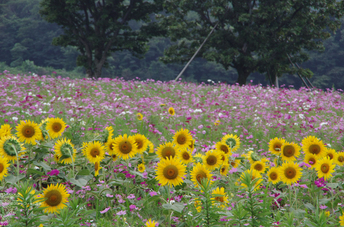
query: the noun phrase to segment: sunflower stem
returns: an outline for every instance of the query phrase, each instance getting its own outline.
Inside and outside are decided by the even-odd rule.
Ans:
[[[15,147],[15,145],[14,147],[11,143],[11,145],[14,150],[16,154],[17,168],[16,166],[17,178],[19,177],[19,162],[18,153]]]
[[[68,147],[67,149],[70,155],[72,162],[72,170],[73,178],[75,178],[74,165],[74,161],[72,153]]]

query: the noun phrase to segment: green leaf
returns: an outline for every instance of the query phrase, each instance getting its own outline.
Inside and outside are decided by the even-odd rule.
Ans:
[[[164,207],[166,209],[173,210],[180,213],[182,212],[185,206],[183,205],[185,204],[179,203],[175,202],[177,203],[172,204],[174,205],[167,203],[168,204],[163,204],[162,207]]]
[[[325,186],[327,186],[331,188],[336,188],[340,185],[337,183],[329,183]]]
[[[8,182],[12,184],[16,184],[18,182],[22,179],[26,177],[25,175],[19,175],[18,177],[13,175],[8,175],[8,176],[4,178],[6,182]]]
[[[75,178],[71,178],[70,181],[71,183],[77,185],[77,186],[82,187],[86,186],[86,185],[88,181],[84,179],[81,178],[77,180]]]
[[[49,171],[51,170],[51,167],[47,165],[47,164],[43,162],[39,162],[39,163],[35,161],[33,163],[34,165],[42,167],[44,170]]]
[[[305,207],[313,211],[315,210],[315,208],[311,203],[307,203],[303,205],[305,206]]]
[[[28,173],[39,174],[37,175],[43,176],[44,174],[44,173],[35,169],[34,169],[31,168],[27,170]]]
[[[88,169],[84,169],[80,171],[79,171],[77,175],[90,175],[90,171]]]

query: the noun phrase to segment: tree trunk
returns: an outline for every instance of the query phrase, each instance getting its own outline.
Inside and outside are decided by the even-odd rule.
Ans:
[[[245,85],[246,83],[247,78],[248,78],[251,73],[249,70],[240,68],[237,68],[238,75],[237,84],[238,82],[240,86]]]
[[[94,73],[92,69],[88,68],[87,70],[86,68],[86,74],[87,78],[94,78],[95,77]]]

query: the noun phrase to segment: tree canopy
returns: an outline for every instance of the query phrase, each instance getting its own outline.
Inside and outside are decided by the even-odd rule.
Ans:
[[[107,66],[107,59],[112,52],[127,50],[137,56],[144,54],[147,50],[146,44],[151,37],[162,34],[155,21],[153,23],[153,14],[162,11],[162,0],[147,1],[141,0],[120,0],[116,1],[104,0],[100,1],[90,0],[42,0],[40,12],[44,19],[51,23],[55,23],[61,26],[65,33],[53,39],[53,45],[70,46],[76,46],[81,53],[78,57],[77,61],[77,65],[85,67],[88,77],[97,78],[101,76],[103,66]],[[133,26],[132,21],[138,21],[138,27]]]
[[[280,76],[284,73],[293,73],[297,70],[290,67],[289,55],[292,62],[302,63],[308,59],[308,54],[303,50],[323,50],[323,45],[322,41],[330,37],[330,33],[339,28],[340,24],[339,20],[344,11],[343,2],[332,0],[284,0],[280,1],[268,0],[257,1],[253,0],[219,0],[215,1],[211,0],[196,1],[190,0],[171,0],[164,3],[168,14],[162,17],[161,24],[169,30],[169,35],[175,43],[165,53],[164,62],[184,62],[188,60],[210,32],[212,28],[216,26],[215,32],[210,37],[200,52],[200,56],[210,61],[214,61],[221,64],[227,69],[231,67],[236,69],[238,74],[237,82],[244,85],[249,75],[258,71],[274,77]],[[311,74],[310,71],[303,71],[307,74]]]

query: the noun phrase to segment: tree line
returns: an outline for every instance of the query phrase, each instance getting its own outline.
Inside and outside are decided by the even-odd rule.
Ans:
[[[185,64],[202,44],[207,39],[197,56],[183,75],[184,80],[198,82],[205,82],[209,79],[223,82],[244,84],[251,80],[255,83],[276,84],[276,77],[279,84],[292,84],[296,87],[302,86],[300,76],[304,78],[308,77],[315,86],[321,88],[331,87],[344,88],[344,81],[341,73],[343,69],[343,29],[341,25],[344,6],[342,1],[328,0],[289,0],[277,1],[267,0],[261,1],[219,0],[215,1],[207,0],[198,1],[184,0],[121,0],[115,1],[71,0],[67,1],[53,0],[0,0],[0,61],[11,67],[20,67],[31,62],[38,66],[75,71],[85,74],[89,77],[122,77],[129,79],[138,77],[142,79],[152,78],[156,80],[172,80],[177,76]]]

